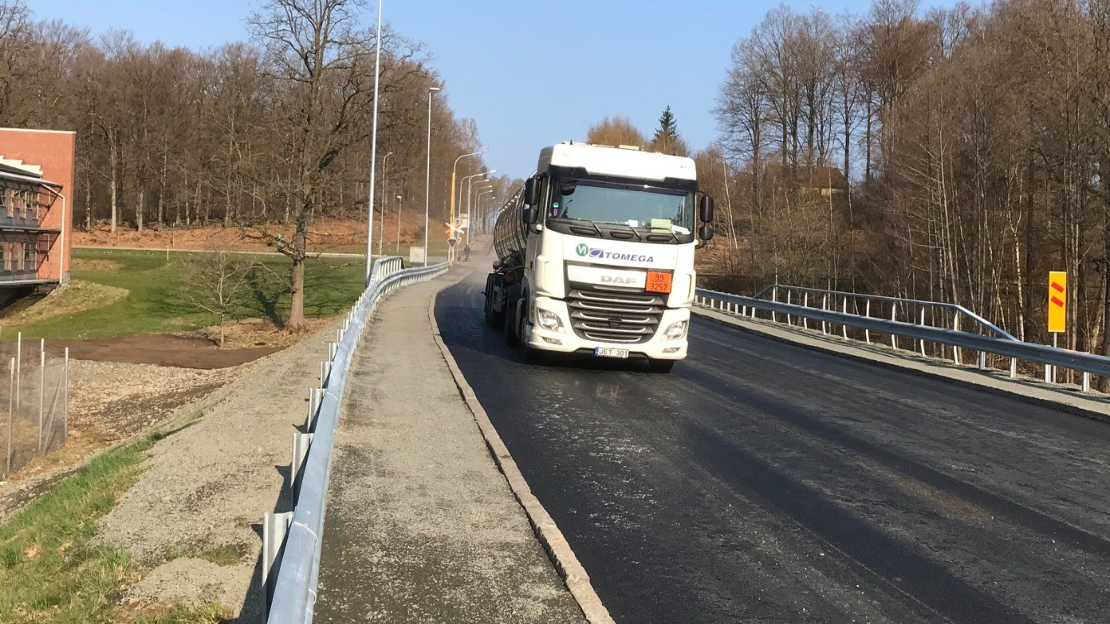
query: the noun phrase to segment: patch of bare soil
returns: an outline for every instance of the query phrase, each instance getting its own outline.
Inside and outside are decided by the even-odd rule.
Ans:
[[[132,364],[146,364],[193,369],[216,369],[237,366],[271,354],[283,348],[285,344],[269,344],[239,348],[220,348],[209,338],[201,336],[188,336],[161,334],[118,337],[99,339],[63,339],[48,341],[47,352],[57,356],[68,346],[71,358],[100,362],[114,362]]]
[[[250,365],[210,369],[182,368],[140,364],[70,360],[70,377],[69,438],[63,447],[43,457],[38,457],[0,483],[0,520],[40,494],[101,450],[115,445],[151,428],[183,408],[205,397],[240,376]]]
[[[5,325],[24,325],[55,317],[68,315],[109,305],[128,295],[128,289],[80,280],[73,280],[66,285],[55,290],[30,306],[4,318]]]
[[[264,348],[285,348],[303,339],[306,334],[314,333],[331,323],[333,319],[323,318],[307,319],[299,331],[288,331],[267,319],[247,319],[225,323],[224,330],[224,350],[244,350]],[[218,344],[221,329],[217,325],[197,331],[199,335],[211,344]]]

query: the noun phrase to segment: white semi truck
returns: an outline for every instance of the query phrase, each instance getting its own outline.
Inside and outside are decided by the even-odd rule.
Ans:
[[[691,304],[695,294],[694,251],[712,238],[713,198],[698,192],[694,160],[626,147],[613,147],[567,142],[542,149],[536,171],[499,212],[494,232],[497,257],[485,287],[485,319],[492,327],[503,327],[508,344],[521,344],[528,358],[540,351],[589,354],[599,357],[647,359],[653,371],[669,372],[676,361],[686,357]]]

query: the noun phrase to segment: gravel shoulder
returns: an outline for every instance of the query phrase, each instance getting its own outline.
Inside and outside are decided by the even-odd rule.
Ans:
[[[124,600],[195,603],[216,600],[243,621],[260,622],[261,604],[259,552],[261,548],[260,525],[264,512],[292,510],[292,502],[287,491],[290,436],[305,420],[307,388],[318,383],[319,362],[326,358],[326,341],[335,334],[333,324],[289,348],[254,363],[238,378],[179,413],[167,436],[152,449],[144,474],[100,523],[99,541],[124,546],[149,573],[128,591]],[[202,559],[203,553],[222,548],[244,553],[237,564],[221,566]]]
[[[338,432],[329,499],[316,618],[320,622],[382,621],[397,622],[584,622],[583,614],[538,542],[526,516],[494,462],[433,337],[427,309],[434,294],[459,278],[456,273],[400,290],[383,303],[354,356]]]

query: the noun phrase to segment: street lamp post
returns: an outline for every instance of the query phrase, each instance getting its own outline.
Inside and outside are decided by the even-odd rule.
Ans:
[[[383,158],[383,194],[385,197],[382,204],[382,218],[379,233],[379,247],[378,252],[379,258],[383,253],[383,243],[385,223],[385,215],[388,202],[388,197],[386,191],[387,186],[388,164],[388,158],[393,155],[393,152],[388,152]]]
[[[427,139],[426,183],[426,194],[424,240],[424,265],[428,267],[429,259],[428,239],[429,229],[430,199],[430,170],[432,115],[432,104],[435,93],[442,89],[439,87],[429,87],[428,92],[428,116]]]
[[[479,192],[484,188],[492,188],[492,182],[488,180],[480,181],[480,184],[473,189]],[[471,209],[471,193],[468,189],[467,206],[467,213],[469,216]],[[483,187],[483,185],[488,185],[488,187]]]
[[[491,199],[496,199],[492,195],[494,192],[493,187],[480,192],[476,201],[478,212],[480,215],[482,211],[482,205],[481,200],[487,195],[491,195]],[[467,239],[466,243],[469,244],[470,225],[471,221],[469,209],[468,207],[468,218]]]
[[[401,228],[401,206],[402,198],[401,194],[396,196],[397,202],[397,228],[396,241],[395,252],[399,252],[399,248]]]
[[[381,38],[382,6],[383,0],[378,0],[378,7],[375,65],[374,96],[372,120],[371,155],[371,165],[368,204],[368,222],[366,280],[369,281],[373,262],[372,251],[373,216],[374,208],[376,156],[378,120]],[[430,144],[430,121],[429,123],[429,146]]]
[[[488,152],[488,149],[484,149],[476,152],[462,155],[455,159],[452,169],[451,184],[450,190],[451,194],[450,207],[450,216],[449,220],[453,225],[455,217],[455,199],[456,177],[456,170],[458,162],[464,158],[483,154]]]
[[[468,213],[470,204],[472,192],[473,192],[474,188],[479,188],[481,183],[489,182],[489,180],[477,180],[479,183],[479,187],[473,187],[475,181],[476,180],[472,179],[468,181],[467,194],[467,199]],[[479,174],[475,174],[475,176],[471,176],[471,178],[482,176],[487,176],[491,175],[497,171],[493,170]]]

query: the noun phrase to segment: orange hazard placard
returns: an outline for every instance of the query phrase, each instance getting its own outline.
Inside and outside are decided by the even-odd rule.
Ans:
[[[668,272],[656,271],[647,271],[647,284],[646,289],[649,292],[664,293],[670,293],[672,285],[672,274]]]
[[[1053,333],[1062,333],[1066,331],[1067,293],[1067,272],[1053,271],[1049,275],[1048,306],[1048,332]]]

